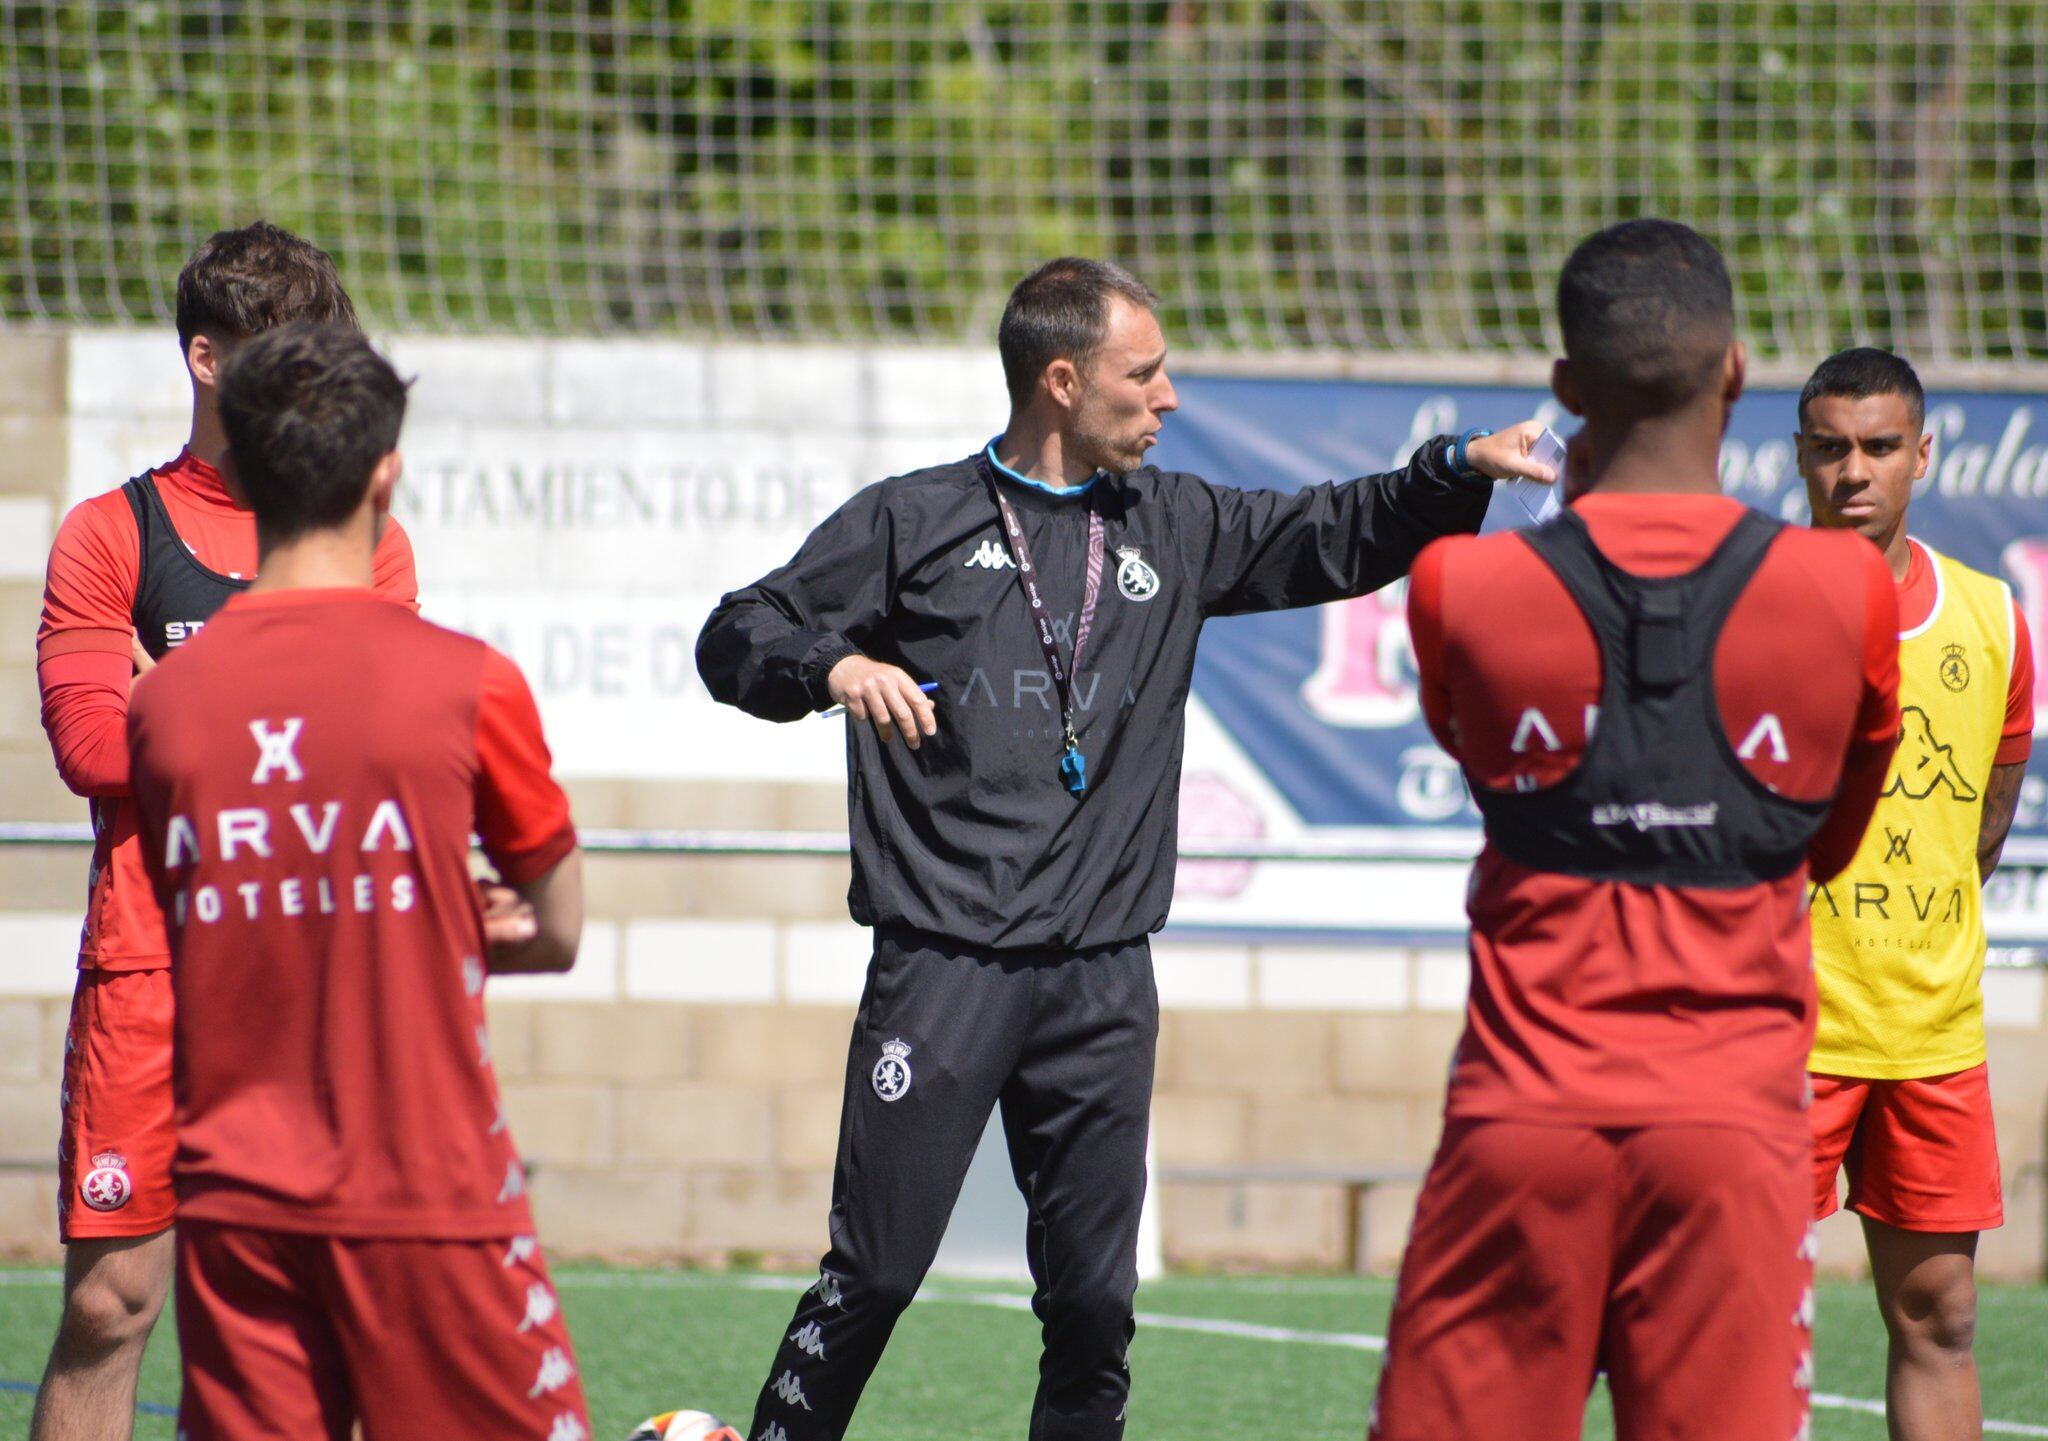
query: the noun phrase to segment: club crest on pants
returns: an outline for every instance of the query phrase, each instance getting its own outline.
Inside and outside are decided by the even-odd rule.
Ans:
[[[899,1039],[883,1043],[883,1055],[872,1070],[871,1081],[875,1093],[883,1102],[893,1102],[902,1098],[912,1085],[913,1075],[908,1059],[912,1048]]]
[[[87,1205],[95,1211],[108,1212],[120,1209],[132,1197],[132,1185],[124,1157],[116,1151],[105,1151],[93,1155],[93,1168],[80,1184],[80,1193]]]

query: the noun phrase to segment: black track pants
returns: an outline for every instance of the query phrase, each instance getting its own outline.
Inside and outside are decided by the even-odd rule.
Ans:
[[[1000,1105],[1014,1173],[1029,1208],[1027,1249],[1044,1346],[1029,1441],[1113,1441],[1123,1435],[1141,1207],[1158,1016],[1149,947],[1145,941],[1084,952],[1000,952],[955,946],[936,938],[879,932],[849,1052],[827,1252],[818,1284],[798,1303],[760,1397],[750,1434],[754,1441],[838,1441],[901,1313],[915,1294],[935,1255],[992,1107]]]

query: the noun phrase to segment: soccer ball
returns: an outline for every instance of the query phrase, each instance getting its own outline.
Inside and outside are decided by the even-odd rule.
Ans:
[[[692,1410],[680,1410],[654,1416],[639,1425],[628,1436],[627,1441],[745,1441],[739,1431],[709,1413]]]

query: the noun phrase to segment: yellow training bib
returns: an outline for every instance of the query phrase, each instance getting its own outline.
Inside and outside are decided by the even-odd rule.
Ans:
[[[1900,637],[1901,742],[1882,798],[1851,866],[1831,882],[1811,888],[1810,907],[1820,1007],[1812,1071],[1885,1080],[1938,1075],[1974,1067],[1985,1059],[1980,985],[1986,946],[1976,854],[1984,795],[2003,727],[2014,641],[2012,600],[2005,584],[1922,547],[1935,576],[1937,596],[1931,617]]]

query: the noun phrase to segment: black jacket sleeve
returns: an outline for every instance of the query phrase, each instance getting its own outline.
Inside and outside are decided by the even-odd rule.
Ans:
[[[765,719],[787,722],[831,705],[826,678],[837,662],[860,651],[880,631],[888,611],[894,583],[892,517],[883,502],[883,484],[863,489],[811,533],[790,561],[753,585],[725,595],[702,628],[695,651],[699,673],[713,698]]]
[[[1366,594],[1404,575],[1425,544],[1443,535],[1478,531],[1494,488],[1490,480],[1459,477],[1449,463],[1450,437],[1437,437],[1420,447],[1405,470],[1287,492],[1239,489],[1191,480],[1181,500],[1183,539],[1192,573],[1198,578],[1205,615],[1241,614],[1321,604]]]

